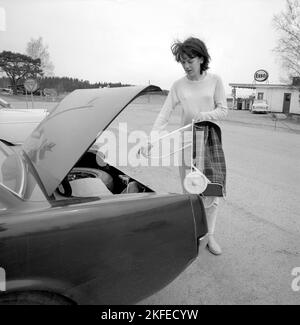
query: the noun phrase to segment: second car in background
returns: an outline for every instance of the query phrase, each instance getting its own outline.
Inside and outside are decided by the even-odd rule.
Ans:
[[[269,106],[266,100],[254,100],[253,105],[252,103],[251,109],[250,109],[252,113],[268,113],[269,111]]]

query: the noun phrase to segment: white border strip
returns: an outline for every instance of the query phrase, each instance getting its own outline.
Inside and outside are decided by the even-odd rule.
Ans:
[[[6,31],[6,12],[4,8],[2,7],[0,7],[0,31]]]

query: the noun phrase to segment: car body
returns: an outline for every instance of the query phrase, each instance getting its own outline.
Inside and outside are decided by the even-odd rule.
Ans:
[[[17,94],[28,95],[30,95],[31,93],[27,91],[24,85],[25,84],[20,84],[22,85],[17,85],[16,88]],[[32,91],[32,95],[37,96],[45,96],[44,91],[43,89],[39,88],[33,92]],[[13,90],[11,86],[8,86],[11,88],[7,88],[7,89],[11,95],[13,94]]]
[[[251,112],[254,113],[268,113],[269,111],[269,105],[268,105],[266,100],[261,100],[255,99],[251,107]]]
[[[8,88],[0,88],[0,94],[3,95],[12,95],[13,93],[12,89]]]
[[[3,108],[10,108],[11,107],[10,103],[9,103],[3,99],[1,97],[0,100],[0,109]]]
[[[9,146],[0,140],[0,267],[5,270],[6,290],[0,293],[0,304],[132,304],[160,290],[174,279],[196,258],[207,242],[207,225],[204,206],[198,194],[160,193],[108,163],[100,164],[93,146],[95,140],[133,99],[149,91],[160,90],[153,86],[135,86],[131,87],[77,90],[66,96],[29,136],[22,146]],[[83,183],[92,185],[80,187]]]
[[[38,125],[48,114],[47,109],[15,109],[7,107],[2,107],[4,108],[0,108],[0,139],[12,144],[22,144],[25,140],[32,132]]]

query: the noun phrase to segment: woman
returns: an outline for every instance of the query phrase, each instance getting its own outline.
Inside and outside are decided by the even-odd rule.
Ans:
[[[215,122],[226,117],[227,113],[227,107],[224,89],[221,79],[216,75],[207,72],[210,59],[206,45],[200,39],[191,37],[182,42],[177,42],[172,45],[171,49],[176,61],[181,63],[186,75],[175,82],[172,86],[165,102],[154,124],[152,131],[162,131],[167,125],[169,118],[175,107],[179,106],[181,110],[181,126],[190,124],[193,118],[196,122],[205,121],[211,121]],[[214,197],[207,200],[204,199],[204,204],[206,208],[208,227],[208,247],[209,251],[216,255],[222,254],[221,248],[216,241],[214,237],[214,232],[217,214],[217,207],[219,202],[218,197]],[[190,168],[185,161],[190,159],[183,159],[183,163],[180,169],[182,183],[186,173]],[[143,150],[149,152],[151,145]],[[183,156],[189,157],[186,151]],[[207,202],[210,201],[209,207]]]

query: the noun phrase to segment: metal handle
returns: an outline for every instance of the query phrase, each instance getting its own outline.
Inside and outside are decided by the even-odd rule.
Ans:
[[[160,137],[157,139],[151,142],[148,142],[151,146],[156,143],[161,141],[166,138],[171,136],[171,135],[175,134],[191,127],[192,125],[193,127],[193,123],[190,123],[165,135]],[[172,153],[162,156],[151,156],[151,154],[146,155],[145,153],[144,157],[146,158],[148,158],[150,157],[153,159],[160,159],[171,156],[172,155],[190,146],[191,146],[191,144],[187,144],[189,145],[184,146],[177,150],[172,152]],[[138,152],[138,155],[140,155],[140,149]]]

